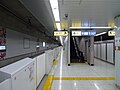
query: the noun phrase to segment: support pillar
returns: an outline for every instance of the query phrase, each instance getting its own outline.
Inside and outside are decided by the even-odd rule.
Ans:
[[[68,39],[67,43],[68,41],[67,46],[67,56],[68,62],[68,66],[70,66],[70,30],[68,30]]]
[[[88,41],[88,64],[92,66],[94,66],[94,38],[95,37],[91,36]]]

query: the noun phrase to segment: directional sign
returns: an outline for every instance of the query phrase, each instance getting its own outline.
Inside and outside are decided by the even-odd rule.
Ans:
[[[81,36],[96,36],[96,31],[94,30],[82,30],[81,32]]]
[[[72,31],[72,36],[96,36],[96,31],[94,30],[83,30],[79,31]]]
[[[54,36],[68,36],[68,31],[54,31]]]
[[[72,31],[72,36],[81,36],[81,31]]]
[[[115,31],[109,31],[108,34],[108,36],[115,36]]]

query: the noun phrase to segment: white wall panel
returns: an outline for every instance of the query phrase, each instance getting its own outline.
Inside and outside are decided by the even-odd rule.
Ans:
[[[106,45],[107,44],[103,43],[101,45],[101,59],[106,61]]]
[[[115,63],[113,61],[113,50],[114,46],[113,48],[113,43],[107,43],[107,61],[111,63]]]
[[[94,46],[94,57],[97,57],[97,47],[95,43]]]
[[[100,57],[101,59],[101,47],[99,43],[98,46],[97,51],[98,55],[97,53],[99,59]]]

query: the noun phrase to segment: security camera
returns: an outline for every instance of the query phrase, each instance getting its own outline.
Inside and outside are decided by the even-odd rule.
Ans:
[[[68,19],[68,14],[64,14],[64,15],[63,19],[66,20]]]
[[[68,18],[68,14],[65,14],[65,18]]]

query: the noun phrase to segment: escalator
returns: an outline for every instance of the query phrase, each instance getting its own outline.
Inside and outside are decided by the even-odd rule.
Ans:
[[[83,52],[80,51],[78,47],[77,42],[75,38],[76,37],[70,37],[70,53],[71,63],[75,63],[84,62]]]

